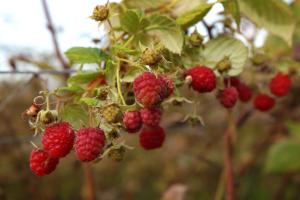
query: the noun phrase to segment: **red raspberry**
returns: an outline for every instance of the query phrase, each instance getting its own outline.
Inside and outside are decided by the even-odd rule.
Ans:
[[[44,149],[51,157],[56,158],[60,158],[65,156],[72,150],[74,142],[75,137],[75,133],[69,123],[65,122],[59,122],[61,123],[56,123],[48,126],[45,130],[42,140],[42,144],[44,145]]]
[[[234,87],[229,87],[219,91],[218,98],[221,104],[226,108],[231,108],[236,104],[238,97],[238,92],[236,88]]]
[[[139,111],[128,111],[124,113],[123,120],[124,125],[127,131],[127,132],[132,133],[138,132],[140,129],[142,125],[142,121],[141,116]]]
[[[197,66],[192,68],[187,71],[186,75],[190,75],[192,77],[192,81],[191,84],[194,90],[195,90],[201,93],[210,92],[215,89],[216,85],[216,77],[212,69],[209,68],[204,66]]]
[[[275,77],[273,78],[272,79],[269,85],[270,90],[272,93],[273,94],[279,97],[285,96],[289,92],[292,82],[289,76],[281,73],[277,73]]]
[[[172,95],[172,94],[174,90],[174,86],[173,82],[169,77],[165,76],[160,76],[158,77],[162,83],[161,84],[163,87],[163,96],[161,97],[166,98],[167,98]]]
[[[239,99],[243,102],[249,102],[247,101],[251,100],[252,96],[252,91],[250,87],[243,83],[240,83],[238,87],[237,88],[239,95]]]
[[[76,137],[75,146],[75,150],[77,159],[81,161],[91,161],[98,157],[102,151],[104,147],[105,143],[105,139],[104,132],[99,128],[81,128],[78,132]]]
[[[51,158],[48,153],[43,150],[35,149],[33,150],[32,151],[30,157],[30,167],[33,173],[34,173],[38,176],[43,176],[49,174],[55,170],[58,163],[59,163],[59,159],[57,158]]]
[[[273,108],[275,104],[275,102],[274,98],[273,98],[266,94],[261,93],[257,95],[254,100],[254,107],[258,110],[263,111],[267,111]]]
[[[162,146],[165,139],[165,134],[164,129],[158,126],[152,127],[154,126],[148,126],[150,127],[145,127],[141,130],[140,137],[140,144],[145,150],[149,150],[159,148]]]
[[[227,86],[230,86],[237,87],[241,84],[240,79],[237,77],[229,77],[231,78],[227,78],[224,80],[224,84]]]
[[[133,87],[135,96],[137,100],[138,101],[142,104],[147,107],[149,107],[160,104],[163,100],[164,97],[165,99],[164,89],[161,84],[161,80],[155,75],[152,73],[148,72],[144,72],[144,73],[140,75],[134,80]]]
[[[140,111],[142,122],[147,125],[152,126],[158,126],[160,122],[162,113],[162,110],[159,108],[142,108]]]

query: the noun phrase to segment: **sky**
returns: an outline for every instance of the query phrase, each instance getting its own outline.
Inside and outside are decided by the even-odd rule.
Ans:
[[[50,53],[53,52],[53,47],[50,34],[46,28],[46,22],[42,7],[41,0],[0,0],[2,2],[0,8],[0,70],[8,69],[7,60],[8,56],[21,50],[27,52],[32,52],[32,48],[36,52],[46,52]],[[47,0],[48,4],[53,21],[58,30],[58,37],[60,46],[63,52],[69,48],[75,46],[92,46],[91,39],[96,37],[98,38],[104,32],[99,30],[97,23],[89,18],[95,5],[101,4],[105,4],[107,0]],[[220,4],[216,4],[205,18],[206,21],[211,22],[216,20],[216,13],[222,10],[223,8]],[[198,30],[204,35],[208,35],[200,23]],[[111,1],[109,2],[116,2],[119,0]]]

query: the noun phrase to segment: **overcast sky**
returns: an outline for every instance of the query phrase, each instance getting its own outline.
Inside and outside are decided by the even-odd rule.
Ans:
[[[31,52],[31,48],[38,52],[47,52],[51,53],[53,50],[50,34],[46,28],[46,22],[42,7],[41,0],[0,0],[2,2],[0,8],[0,70],[7,69],[7,56],[20,50],[29,49],[27,52]],[[97,23],[89,18],[95,5],[100,4],[105,4],[107,0],[47,0],[49,8],[54,22],[59,31],[59,41],[62,51],[64,51],[73,46],[92,46],[91,39],[101,35]],[[210,22],[216,20],[216,13],[222,10],[224,8],[219,4],[212,9],[206,17],[206,21]],[[206,34],[205,29],[201,25],[197,28],[202,34]],[[117,2],[118,0],[113,1]]]

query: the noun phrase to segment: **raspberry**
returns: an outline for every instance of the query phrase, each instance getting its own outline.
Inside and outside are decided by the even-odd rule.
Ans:
[[[58,163],[59,163],[59,159],[57,158],[51,158],[48,153],[43,150],[35,149],[33,150],[32,151],[30,157],[30,167],[32,171],[33,172],[38,176],[43,176],[49,174],[55,170]]]
[[[124,146],[119,146],[121,147],[113,148],[109,151],[108,155],[112,160],[117,161],[122,161],[124,157],[126,150]]]
[[[134,133],[140,130],[140,129],[142,125],[142,120],[139,111],[128,111],[124,113],[123,122],[126,129],[129,133]]]
[[[229,87],[227,88],[223,89],[225,90],[220,90],[218,96],[220,103],[226,108],[231,108],[236,104],[238,97],[238,92],[236,88],[234,87]]]
[[[148,72],[144,72],[144,73],[140,75],[134,80],[133,87],[135,96],[137,100],[138,101],[145,106],[148,107],[154,106],[160,104],[165,96],[164,91],[164,89],[161,84],[161,80],[152,73]]]
[[[65,156],[72,150],[74,142],[75,137],[75,133],[69,123],[65,122],[62,122],[58,123],[52,124],[47,127],[46,127],[42,140],[42,144],[44,145],[44,149],[51,157],[56,158],[60,158]]]
[[[78,132],[76,137],[75,146],[75,150],[77,159],[81,161],[91,161],[98,157],[102,151],[105,144],[105,139],[104,132],[99,128],[81,128]]]
[[[158,126],[160,122],[162,113],[162,110],[159,108],[142,108],[140,111],[141,118],[143,123],[150,126]]]
[[[98,5],[94,8],[93,13],[94,14],[90,17],[96,21],[105,21],[103,20],[107,19],[109,12],[108,8],[106,6]]]
[[[162,57],[159,51],[155,50],[156,49],[147,48],[143,53],[141,59],[141,60],[143,64],[153,66],[159,63],[162,58]]]
[[[278,73],[271,81],[269,85],[270,90],[272,93],[273,94],[279,97],[286,96],[289,91],[292,83],[290,77],[287,75],[281,74],[283,73]]]
[[[165,134],[164,129],[158,126],[153,127],[151,126],[147,127],[144,127],[141,131],[139,141],[140,139],[140,144],[145,150],[149,150],[159,148],[162,146],[165,139]]]
[[[273,108],[275,104],[275,102],[274,98],[273,98],[266,94],[261,93],[257,95],[254,100],[254,107],[258,110],[263,111],[267,111]]]
[[[239,93],[239,99],[243,102],[249,102],[247,101],[251,100],[252,96],[252,91],[250,87],[243,83],[240,83],[238,87],[237,85],[238,95]]]
[[[172,96],[172,94],[174,90],[174,85],[172,80],[166,76],[160,76],[158,77],[161,82],[161,86],[163,87],[162,97],[164,98],[168,98],[171,94]]]
[[[224,83],[227,87],[228,86],[238,87],[241,83],[238,77],[232,77],[224,79]]]
[[[188,70],[186,74],[192,77],[192,81],[191,84],[194,90],[195,90],[201,93],[210,92],[215,89],[216,85],[216,77],[212,69],[209,68],[204,66],[197,66]]]
[[[110,123],[114,123],[118,121],[120,116],[120,110],[118,106],[114,104],[110,104],[112,105],[109,105],[105,107],[101,110],[101,114],[106,121]]]

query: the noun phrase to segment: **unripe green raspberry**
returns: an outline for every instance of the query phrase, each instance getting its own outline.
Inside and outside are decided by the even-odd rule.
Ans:
[[[126,152],[125,147],[121,146],[119,147],[113,148],[109,151],[108,155],[112,160],[117,161],[122,161],[124,158],[125,152],[125,150]]]
[[[42,110],[40,114],[40,120],[43,124],[47,125],[45,124],[49,124],[55,122],[57,119],[57,112],[54,110]]]
[[[109,9],[105,6],[101,5],[97,5],[94,9],[93,11],[93,15],[90,17],[96,21],[103,21],[107,19],[109,13]]]
[[[120,118],[120,113],[121,115],[120,109],[117,105],[113,104],[109,105],[101,109],[101,114],[106,121],[110,123],[114,123],[118,121]]]
[[[196,29],[191,35],[189,38],[190,42],[192,45],[192,46],[196,47],[200,47],[201,46],[203,42],[203,38]]]
[[[229,58],[230,57],[225,56],[227,57],[225,57],[220,61],[217,63],[216,67],[220,73],[228,71],[231,67],[231,62]]]
[[[159,51],[155,49],[151,48],[147,48],[143,53],[141,59],[141,60],[143,64],[153,66],[159,63],[162,57],[161,56]]]

